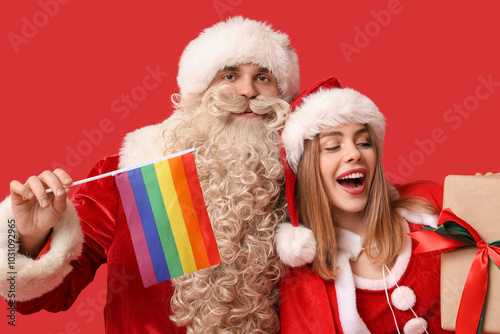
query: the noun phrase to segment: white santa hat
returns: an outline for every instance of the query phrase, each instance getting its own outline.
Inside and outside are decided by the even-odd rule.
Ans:
[[[218,72],[228,66],[234,66],[247,63],[257,64],[270,70],[277,80],[280,97],[289,102],[300,93],[299,78],[299,67],[297,54],[290,44],[289,39],[287,35],[273,29],[265,23],[237,16],[218,23],[206,29],[195,39],[187,45],[180,59],[177,80],[181,95],[188,93],[201,93],[205,92]]]
[[[367,97],[350,88],[342,88],[335,77],[327,77],[305,91],[292,102],[293,111],[286,121],[282,134],[282,158],[285,169],[286,188],[288,207],[291,223],[280,224],[278,228],[276,242],[277,251],[283,263],[294,267],[303,265],[312,262],[315,256],[316,242],[311,230],[299,225],[298,213],[295,196],[295,184],[298,165],[304,151],[304,144],[306,140],[311,140],[324,129],[331,127],[335,127],[350,123],[359,123],[369,125],[378,148],[382,149],[385,132],[385,118],[374,103]]]

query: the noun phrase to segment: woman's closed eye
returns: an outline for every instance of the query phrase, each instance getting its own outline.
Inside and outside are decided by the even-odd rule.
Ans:
[[[324,148],[326,151],[330,151],[330,152],[339,150],[341,147],[341,145],[329,145]]]
[[[373,147],[373,143],[370,141],[365,141],[361,142],[358,142],[356,145],[361,148],[369,148]]]

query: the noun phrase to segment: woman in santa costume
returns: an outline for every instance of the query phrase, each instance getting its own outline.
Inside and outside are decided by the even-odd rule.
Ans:
[[[432,182],[420,182],[402,186],[392,186],[387,183],[381,159],[385,129],[385,118],[369,98],[350,88],[342,89],[335,78],[331,77],[320,82],[299,96],[292,104],[295,110],[288,119],[282,134],[287,176],[287,194],[292,224],[280,224],[277,236],[277,249],[281,258],[288,266],[280,291],[280,312],[283,333],[448,333],[440,327],[440,260],[438,252],[413,255],[416,244],[406,233],[420,230],[424,225],[435,227],[442,204],[442,187]]]

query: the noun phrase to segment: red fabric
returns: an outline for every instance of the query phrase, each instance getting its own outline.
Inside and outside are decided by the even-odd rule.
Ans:
[[[338,311],[342,304],[342,300],[336,301],[335,286],[333,282],[326,282],[313,272],[305,268],[292,268],[287,272],[280,290],[280,310],[283,333],[335,333],[343,333]],[[413,308],[418,316],[425,318],[429,326],[428,333],[451,333],[441,329],[440,318],[440,257],[438,252],[431,253],[412,255],[405,272],[399,281],[398,285],[410,287],[416,293],[416,303]],[[377,291],[356,289],[356,301],[358,313],[372,333],[397,333],[391,312],[388,306],[384,290]],[[439,210],[442,210],[442,187],[434,183],[423,182],[397,187],[402,196],[417,196],[425,198]],[[401,332],[406,322],[414,317],[410,310],[402,311],[394,308]],[[422,225],[409,223],[410,231],[416,231],[421,229]],[[416,246],[416,242],[412,240],[412,253]],[[394,287],[388,290],[389,296],[394,291]]]
[[[281,326],[281,333],[301,333],[306,334],[311,333],[335,333],[333,318],[332,308],[327,297],[327,289],[324,281],[307,267],[298,267],[296,268],[288,268],[280,288],[280,304]]]
[[[51,231],[48,236],[46,241],[43,247],[40,251],[36,258],[36,260],[40,259],[40,257],[47,253],[50,249],[50,244],[52,240],[52,231]]]
[[[108,266],[107,285],[107,301],[104,312],[107,333],[185,333],[185,328],[176,327],[168,318],[171,313],[170,304],[173,288],[169,280],[144,289],[136,260],[129,231],[115,182],[114,177],[108,177],[81,185],[73,195],[72,201],[78,211],[85,240],[81,257],[72,262],[73,270],[56,289],[34,300],[16,304],[16,310],[24,314],[31,313],[44,309],[51,312],[63,311],[71,306],[79,294],[93,279],[96,271],[100,265],[107,262]],[[103,159],[94,167],[89,176],[97,175],[118,169],[118,154]]]

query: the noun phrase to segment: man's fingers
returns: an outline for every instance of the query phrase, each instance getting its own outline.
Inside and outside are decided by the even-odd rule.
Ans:
[[[25,185],[25,186],[29,187],[34,194],[38,201],[40,206],[43,208],[47,208],[50,204],[47,193],[46,194],[45,188],[46,190],[45,185],[39,177],[35,176],[30,176],[32,177],[29,177]]]
[[[58,177],[60,181],[63,185],[68,186],[73,183],[73,181],[69,174],[67,172],[60,168],[56,168],[53,173]]]
[[[46,186],[52,190],[52,191],[56,197],[65,196],[66,193],[64,189],[62,180],[54,173],[50,171],[43,171],[39,176],[39,177]],[[63,176],[64,179],[67,176]],[[57,172],[61,174],[59,171]]]
[[[54,209],[57,213],[62,215],[66,210],[67,206],[66,199],[69,192],[69,188],[63,186],[69,186],[73,182],[70,176],[63,169],[57,169],[53,172],[52,176],[56,177],[58,181],[53,184],[58,187],[55,190],[52,186],[52,182],[50,185],[48,184],[54,193],[55,196],[53,202]]]
[[[25,201],[31,199],[35,196],[34,195],[30,188],[28,187],[16,180],[13,180],[10,184],[10,192],[12,197],[14,201],[19,199],[20,198]]]

